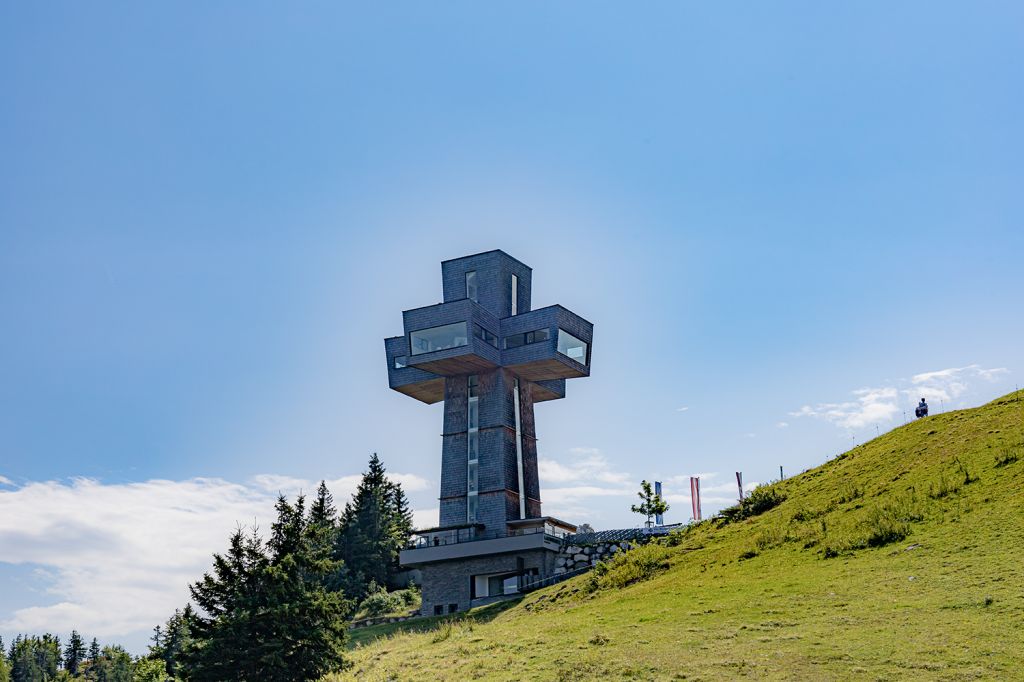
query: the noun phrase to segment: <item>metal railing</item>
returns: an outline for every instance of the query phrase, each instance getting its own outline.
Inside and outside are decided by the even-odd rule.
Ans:
[[[550,576],[523,584],[519,588],[519,592],[524,594],[539,589],[553,585],[577,576],[592,570],[593,566],[589,565],[560,574]]]
[[[564,544],[569,545],[575,544],[584,545],[611,542],[619,542],[665,535],[682,528],[684,524],[674,524],[665,526],[655,526],[648,528],[635,528],[600,531],[589,533],[579,533],[565,536],[563,540]]]
[[[503,533],[496,530],[490,531],[480,531],[474,528],[467,528],[448,531],[440,531],[427,533],[420,535],[414,533],[411,540],[407,544],[406,549],[420,549],[508,537],[543,534],[555,542],[563,542],[564,536],[551,533],[544,527],[513,529]]]

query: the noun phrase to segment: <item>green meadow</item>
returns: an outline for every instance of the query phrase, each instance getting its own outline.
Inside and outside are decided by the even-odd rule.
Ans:
[[[347,670],[327,680],[590,680],[607,678],[644,680],[799,679],[933,680],[1024,679],[1024,395],[1019,391],[977,408],[946,413],[910,423],[836,457],[821,466],[759,490],[751,501],[657,543],[627,553],[589,573],[514,601],[483,608],[458,617],[421,620],[354,631]]]

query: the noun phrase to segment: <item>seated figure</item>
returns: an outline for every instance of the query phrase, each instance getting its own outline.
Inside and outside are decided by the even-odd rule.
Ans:
[[[920,402],[915,409],[915,413],[916,417],[920,418],[928,416],[928,406],[924,398],[921,398]]]

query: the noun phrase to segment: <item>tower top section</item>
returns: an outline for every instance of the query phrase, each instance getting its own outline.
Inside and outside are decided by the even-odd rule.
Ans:
[[[429,404],[444,400],[445,378],[485,373],[502,367],[530,384],[535,402],[565,397],[565,379],[589,376],[593,324],[560,305],[532,309],[532,269],[500,250],[493,250],[442,262],[443,302],[402,312],[404,335],[385,339],[389,381],[391,388]]]
[[[471,299],[499,319],[531,311],[532,269],[528,266],[500,250],[493,250],[442,262],[443,301],[447,303],[467,298]]]

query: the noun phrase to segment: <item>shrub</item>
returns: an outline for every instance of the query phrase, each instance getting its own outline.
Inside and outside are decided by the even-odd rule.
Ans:
[[[776,490],[774,486],[762,485],[754,489],[737,505],[722,510],[719,515],[725,523],[746,519],[763,513],[779,505],[786,499],[784,495]]]
[[[658,543],[650,543],[624,552],[620,552],[609,561],[599,562],[590,573],[587,587],[590,592],[606,588],[619,589],[635,583],[649,579],[668,568],[670,552],[668,548]]]
[[[368,617],[375,617],[380,616],[397,611],[407,604],[400,593],[389,593],[382,587],[371,593],[359,604],[359,611],[363,613]]]

